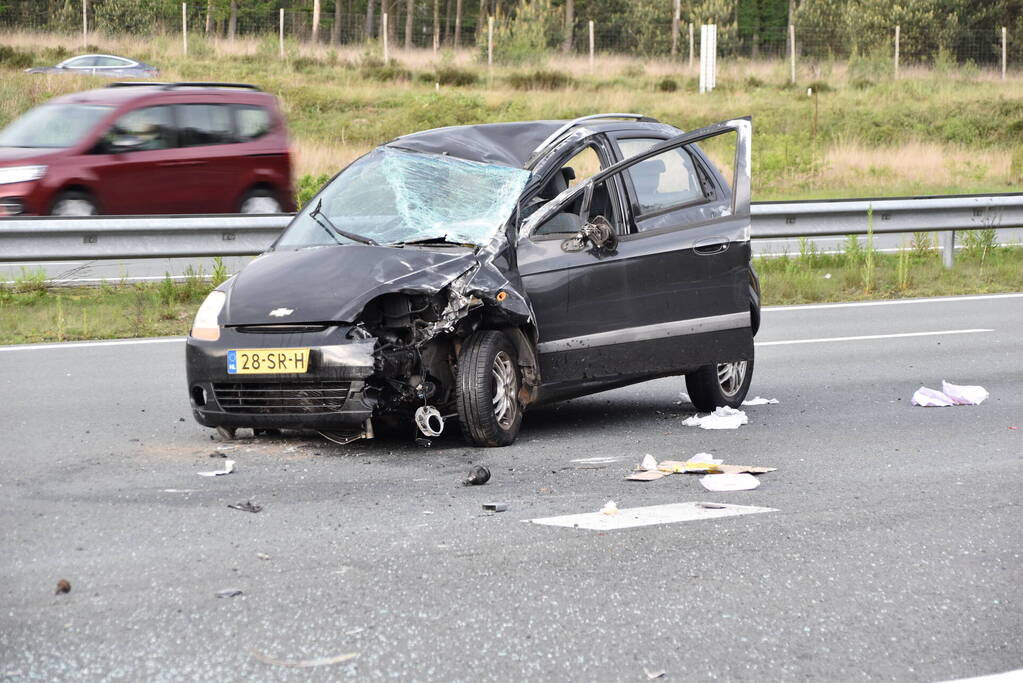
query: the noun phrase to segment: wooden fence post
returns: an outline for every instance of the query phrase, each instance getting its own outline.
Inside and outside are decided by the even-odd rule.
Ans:
[[[493,40],[494,18],[493,16],[488,16],[488,48],[487,52],[488,68],[492,67],[493,61]]]
[[[389,63],[388,27],[388,13],[384,12],[382,15],[381,34],[383,42],[383,60],[385,65]]]
[[[691,71],[694,63],[694,23],[690,21],[689,26],[689,51],[688,66]]]
[[[279,10],[279,56],[282,61],[285,57],[284,32],[284,16],[285,10],[281,7]]]
[[[671,56],[675,57],[677,53],[680,29],[680,6],[681,0],[674,0],[674,8],[671,29]]]
[[[900,50],[900,26],[896,25],[895,29],[894,44],[894,78],[898,80],[899,74]]]
[[[88,0],[83,0],[82,11],[82,19],[83,41],[83,47],[88,45],[88,23],[87,19],[88,5]]]
[[[595,62],[595,50],[594,27],[594,21],[589,19],[588,26],[589,50],[589,65],[591,72],[593,71]]]
[[[1001,79],[1006,81],[1007,69],[1007,30],[1004,25],[1001,29]]]
[[[789,32],[790,62],[790,82],[795,85],[796,81],[796,50],[794,25],[790,24],[788,28]]]
[[[313,43],[318,42],[319,27],[321,11],[321,5],[320,0],[313,0],[313,12],[312,23],[311,38]]]
[[[183,54],[187,55],[188,51],[187,30],[187,3],[182,2],[181,8],[182,12],[182,28],[183,50]]]

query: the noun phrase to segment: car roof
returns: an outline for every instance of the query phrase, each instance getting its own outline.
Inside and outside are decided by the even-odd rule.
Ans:
[[[546,143],[551,146],[560,139],[549,141],[551,136],[563,129],[567,132],[581,128],[594,133],[614,132],[624,130],[636,130],[663,133],[671,127],[650,119],[643,121],[631,120],[627,121],[617,120],[583,121],[547,120],[455,126],[433,129],[402,136],[386,143],[386,147],[447,155],[472,161],[522,168],[529,166],[538,147]],[[579,121],[579,127],[568,126]]]
[[[256,90],[240,90],[235,88],[206,86],[200,87],[176,87],[168,90],[167,84],[132,83],[128,86],[120,87],[106,87],[83,91],[54,98],[51,103],[103,104],[117,106],[134,100],[151,97],[158,94],[166,95],[185,94],[219,95],[230,94],[232,100],[243,102],[251,102],[255,99],[273,98],[267,93]]]
[[[119,55],[99,53],[88,53],[90,54],[77,55],[64,59],[61,63],[84,57],[109,57],[126,60],[135,63],[142,63],[137,60]]]

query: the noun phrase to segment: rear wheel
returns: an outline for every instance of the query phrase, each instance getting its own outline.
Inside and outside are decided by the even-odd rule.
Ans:
[[[98,205],[95,200],[87,193],[79,191],[69,191],[60,194],[53,203],[50,213],[56,216],[86,216],[97,215],[99,212]]]
[[[239,204],[239,213],[268,214],[274,214],[283,212],[281,205],[271,190],[261,189],[256,189],[245,194]]]
[[[753,374],[754,362],[751,357],[749,360],[730,362],[704,366],[685,376],[686,385],[692,404],[698,411],[709,412],[720,406],[739,407],[747,395]]]
[[[504,334],[490,329],[472,334],[466,341],[459,356],[457,386],[457,407],[461,429],[466,439],[477,446],[495,447],[509,445],[514,442],[520,429],[523,412],[517,396],[521,382],[517,356],[512,344]]]

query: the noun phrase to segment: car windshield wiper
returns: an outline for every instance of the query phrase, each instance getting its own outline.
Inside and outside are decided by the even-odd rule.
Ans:
[[[328,216],[321,211],[322,203],[322,196],[316,206],[309,214],[318,224],[330,233],[337,243],[336,234],[353,241],[373,246],[380,246],[377,242],[367,237],[345,231],[339,228],[332,222]],[[322,217],[323,221],[318,220],[317,216]]]
[[[389,245],[399,247],[409,245],[451,246],[468,247],[474,247],[475,245],[467,243],[449,240],[446,235],[396,242]]]

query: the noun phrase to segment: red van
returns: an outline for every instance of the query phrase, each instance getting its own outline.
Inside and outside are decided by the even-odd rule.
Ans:
[[[0,215],[182,214],[187,213],[274,213],[295,211],[291,167],[286,128],[275,97],[251,85],[223,83],[113,83],[109,87],[58,97],[25,113],[0,131]]]

